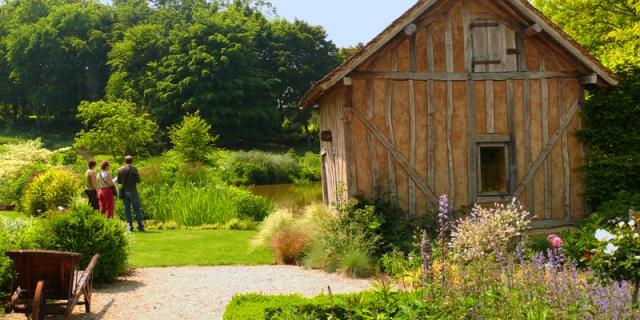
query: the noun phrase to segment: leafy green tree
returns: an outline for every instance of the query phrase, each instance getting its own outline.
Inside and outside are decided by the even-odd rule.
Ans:
[[[201,118],[198,112],[194,114],[187,114],[183,119],[181,123],[172,127],[169,132],[171,142],[174,146],[174,150],[178,152],[185,160],[192,163],[205,161],[214,143],[218,137],[215,137],[210,134],[211,129],[211,125]]]
[[[533,0],[534,5],[547,15],[565,31],[603,61],[606,66],[613,67],[625,64],[640,65],[640,2],[636,0]]]
[[[84,128],[77,134],[74,143],[74,147],[87,149],[94,153],[111,155],[115,161],[121,156],[129,154],[134,155],[148,153],[148,145],[154,141],[154,137],[158,129],[156,124],[147,113],[140,112],[135,104],[122,100],[108,102],[104,101],[91,102],[85,101],[80,104],[77,117],[81,120]]]
[[[4,41],[6,48],[5,58],[9,69],[9,78],[19,89],[20,95],[16,100],[26,109],[23,116],[35,116],[38,125],[55,120],[64,124],[73,121],[74,110],[81,100],[96,100],[102,97],[109,71],[106,65],[106,54],[110,50],[109,39],[112,22],[111,12],[106,6],[96,3],[83,4],[73,3],[69,4],[51,6],[49,14],[32,22],[39,16],[44,16],[44,12],[39,11],[35,14],[27,14],[23,11],[32,7],[18,5],[14,13],[17,17],[26,16],[27,23],[15,23]],[[27,1],[26,3],[37,3],[37,1]]]
[[[586,186],[586,196],[596,210],[602,202],[612,199],[618,192],[640,193],[640,132],[632,129],[640,122],[640,47],[640,2],[623,0],[535,0],[534,4],[568,33],[620,76],[622,82],[616,87],[604,89],[590,88],[583,113],[584,127],[578,134],[589,147],[586,157],[587,164],[583,169]]]

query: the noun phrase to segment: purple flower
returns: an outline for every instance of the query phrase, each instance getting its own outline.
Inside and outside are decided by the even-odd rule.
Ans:
[[[438,215],[439,235],[439,245],[444,255],[446,236],[446,232],[448,228],[449,200],[447,194],[442,194],[439,199]]]

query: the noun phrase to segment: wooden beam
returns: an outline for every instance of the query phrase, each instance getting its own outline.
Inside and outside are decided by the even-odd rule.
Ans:
[[[396,144],[395,143],[393,123],[393,85],[392,80],[387,80],[386,87],[386,126],[389,134],[389,138],[392,145]],[[395,162],[392,155],[390,151],[388,153],[388,158],[389,192],[393,195],[397,195],[396,168]],[[396,71],[398,68],[398,51],[394,50],[391,55],[391,65],[392,71]]]
[[[493,81],[488,79],[485,83],[485,105],[486,119],[487,133],[494,133],[495,131],[494,105],[494,94]]]
[[[598,75],[596,73],[592,73],[594,74],[587,75],[580,77],[580,84],[584,85],[591,84],[597,84],[598,79]]]
[[[433,190],[435,190],[435,157],[434,112],[435,108],[434,101],[434,84],[433,80],[427,80],[427,112],[428,118],[427,122],[428,140],[428,149],[427,153],[428,169],[428,186]],[[428,26],[427,31],[427,70],[431,73],[434,69],[434,57],[432,28]]]
[[[448,161],[449,195],[450,199],[449,204],[449,211],[453,210],[455,206],[456,193],[455,184],[455,169],[453,163],[453,148],[452,143],[453,121],[453,83],[450,81],[447,82],[447,107],[446,130],[447,137],[446,137]],[[450,14],[447,14],[445,21],[445,39],[446,61],[446,71],[449,73],[453,72],[453,50],[452,19]]]
[[[471,80],[467,80],[467,130],[468,152],[468,173],[467,173],[469,180],[469,198],[470,204],[477,202],[477,164],[476,160],[477,156],[476,139],[476,119],[474,101],[474,82]]]
[[[535,23],[525,28],[522,33],[526,37],[530,37],[536,35],[541,32],[542,32],[542,28],[539,24]]]
[[[541,79],[541,107],[542,129],[543,145],[547,144],[549,140],[549,96],[548,79]],[[545,194],[544,203],[544,213],[547,220],[551,219],[552,201],[552,189],[551,164],[550,159],[544,160],[544,196]],[[540,56],[539,65],[541,71],[545,72],[545,62],[544,57]]]
[[[355,71],[350,74],[352,78],[370,78],[379,79],[402,80],[412,80],[425,81],[429,80],[442,81],[465,81],[469,80],[482,81],[491,80],[495,81],[518,80],[531,80],[561,78],[578,78],[578,73],[546,71],[548,72],[486,72],[478,73],[456,72],[396,72],[398,71],[386,72]]]
[[[511,138],[509,134],[480,134],[476,135],[476,142],[491,143],[506,142],[510,142]]]
[[[357,194],[357,171],[355,166],[354,153],[354,144],[352,130],[352,119],[348,111],[352,109],[352,86],[344,86],[343,103],[342,107],[343,111],[342,124],[344,129],[345,141],[345,160],[348,168],[347,187],[347,196],[351,196]]]
[[[386,147],[397,163],[405,170],[409,177],[415,181],[417,187],[424,192],[432,203],[437,203],[438,199],[434,192],[423,182],[415,168],[403,157],[401,152],[385,137],[383,133],[379,131],[375,125],[367,119],[365,115],[357,109],[352,108],[351,111],[354,115],[378,140],[382,145]]]
[[[379,167],[376,146],[376,142],[372,134],[368,132],[367,138],[368,148],[370,156],[372,173],[372,186],[375,188],[379,187],[380,180]],[[366,90],[367,116],[369,120],[372,120],[374,115],[373,90],[373,80],[367,79],[365,82]]]
[[[511,192],[516,189],[517,175],[517,167],[518,169],[517,160],[517,155],[518,147],[517,149],[516,128],[515,110],[514,93],[514,88],[512,80],[508,80],[506,84],[507,90],[507,114],[508,130],[508,134],[510,138],[509,150],[510,154],[510,168],[509,191]]]
[[[525,168],[529,168],[533,162],[531,147],[531,113],[530,84],[530,80],[525,80],[523,86],[523,111],[524,133]],[[524,186],[527,186],[527,201],[528,207],[533,208],[534,202],[533,182],[530,186],[528,182]]]
[[[528,170],[527,174],[514,193],[514,197],[518,197],[540,168],[549,155],[551,151],[559,139],[563,132],[566,132],[571,121],[577,113],[579,109],[578,101],[575,101],[572,106],[566,114],[562,118],[560,127],[554,133],[549,140],[545,145],[542,151],[538,157],[531,165]]]
[[[472,55],[473,51],[472,44],[471,30],[470,28],[471,18],[469,8],[468,0],[462,0],[463,12],[463,26],[464,48],[464,54],[465,72],[469,73],[473,71],[472,69],[473,59]],[[433,71],[432,69],[427,71]]]
[[[416,46],[416,37],[414,33],[409,39],[409,57],[410,71],[412,72],[416,72],[417,68]]]
[[[417,30],[417,28],[416,24],[412,23],[411,23],[404,28],[404,32],[407,36],[411,36],[415,34]]]
[[[566,131],[562,135],[562,150],[563,172],[563,200],[564,216],[566,220],[571,220],[571,172],[569,159],[568,144],[568,135]],[[557,82],[558,86],[558,92],[559,118],[561,119],[566,110],[564,94],[565,86],[565,80],[561,80]]]
[[[531,221],[530,225],[531,229],[551,229],[563,227],[573,227],[579,225],[578,221],[568,220],[533,220],[535,221]]]
[[[410,125],[410,151],[409,149],[410,165],[415,169],[416,161],[416,103],[414,81],[409,79],[409,103]],[[416,216],[416,205],[415,182],[410,176],[408,179],[409,214]]]

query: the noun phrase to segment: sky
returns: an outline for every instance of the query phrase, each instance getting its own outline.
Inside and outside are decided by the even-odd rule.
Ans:
[[[320,25],[324,27],[332,41],[339,47],[346,47],[355,45],[361,42],[366,44],[403,13],[411,7],[418,0],[269,0],[276,9],[279,16],[292,20],[297,19],[306,21],[314,25]]]

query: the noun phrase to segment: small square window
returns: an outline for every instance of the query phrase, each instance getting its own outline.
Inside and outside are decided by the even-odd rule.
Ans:
[[[478,177],[478,196],[502,196],[510,194],[510,171],[509,144],[508,140],[500,142],[480,142],[477,147]]]

